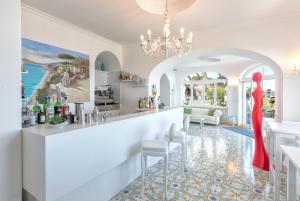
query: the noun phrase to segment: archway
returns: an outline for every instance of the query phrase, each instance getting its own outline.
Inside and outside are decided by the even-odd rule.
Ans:
[[[270,67],[274,73],[274,77],[276,81],[276,109],[275,120],[280,121],[282,120],[283,110],[282,112],[283,107],[282,94],[283,86],[282,88],[283,78],[283,72],[280,66],[274,61],[270,58],[259,53],[247,50],[232,48],[203,48],[199,49],[192,50],[190,54],[181,58],[176,57],[172,57],[163,61],[159,64],[154,67],[149,76],[149,86],[152,86],[154,84],[158,84],[163,73],[168,73],[172,74],[174,67],[182,63],[197,59],[202,56],[213,55],[233,55],[242,57],[257,61],[257,63],[262,63]],[[151,89],[150,87],[148,90],[150,94]],[[177,94],[178,97],[178,93]]]
[[[164,74],[161,76],[160,83],[160,95],[161,101],[165,106],[170,107],[171,103],[171,92],[170,83],[168,78],[166,74]]]
[[[239,123],[245,125],[243,126],[252,127],[252,119],[251,117],[253,105],[254,104],[251,92],[254,90],[255,86],[252,80],[252,76],[254,72],[259,72],[263,75],[262,84],[263,93],[264,93],[263,99],[264,103],[263,108],[263,115],[264,119],[274,119],[276,101],[275,102],[276,96],[276,87],[275,89],[276,82],[273,71],[267,66],[263,64],[257,64],[248,67],[241,73],[239,81]]]
[[[111,108],[115,108],[113,107],[119,108],[119,106],[115,106],[120,103],[120,85],[119,76],[121,68],[121,65],[116,55],[109,51],[103,51],[96,57],[95,64],[95,90],[99,91],[99,95],[95,98],[95,103],[100,105],[104,104],[106,106],[107,104],[111,104]],[[104,93],[100,92],[102,90],[107,90],[111,91],[109,93],[108,91]],[[105,98],[100,97],[104,94],[108,94]]]

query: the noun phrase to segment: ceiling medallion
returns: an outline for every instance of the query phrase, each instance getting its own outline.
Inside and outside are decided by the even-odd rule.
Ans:
[[[168,57],[171,55],[177,55],[179,58],[180,56],[189,54],[190,51],[192,47],[192,45],[193,35],[191,31],[186,37],[185,33],[184,28],[180,28],[180,33],[179,37],[171,36],[170,25],[170,19],[168,15],[168,0],[166,0],[165,4],[164,21],[163,31],[162,36],[158,36],[157,38],[153,37],[150,29],[148,29],[146,38],[143,34],[142,34],[140,38],[141,42],[140,45],[146,55],[150,56],[159,57],[161,53],[163,53]]]

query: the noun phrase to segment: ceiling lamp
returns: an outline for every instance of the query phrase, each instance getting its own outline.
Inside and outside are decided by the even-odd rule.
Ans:
[[[180,57],[183,55],[187,55],[190,51],[192,47],[192,43],[193,35],[191,31],[186,37],[185,34],[184,28],[180,28],[180,33],[178,37],[172,36],[171,37],[170,24],[170,19],[168,15],[168,0],[166,0],[164,16],[164,24],[162,36],[158,36],[157,38],[152,37],[152,34],[150,29],[148,29],[146,38],[143,34],[142,34],[140,38],[141,39],[141,43],[140,45],[146,55],[150,56],[159,57],[162,51],[167,57],[170,55],[174,55],[174,54]]]
[[[297,65],[294,65],[293,69],[291,69],[291,73],[295,75],[299,75],[300,73],[300,71],[297,67]]]

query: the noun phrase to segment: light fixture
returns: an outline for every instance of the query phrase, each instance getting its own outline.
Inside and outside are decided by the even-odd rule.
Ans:
[[[179,58],[183,55],[187,55],[190,51],[192,47],[192,43],[193,35],[191,31],[186,37],[184,28],[181,28],[180,31],[179,37],[171,36],[170,25],[170,19],[168,15],[168,0],[166,0],[165,6],[164,19],[164,24],[162,36],[156,38],[152,37],[152,34],[150,29],[149,28],[147,32],[147,36],[146,39],[142,33],[141,38],[140,36],[141,43],[140,45],[146,55],[150,56],[159,57],[161,53],[161,52],[165,53],[168,58],[172,53],[172,55],[176,54]]]
[[[293,65],[295,66],[291,69],[291,73],[295,75],[296,75],[300,74],[300,70],[298,68],[297,70],[297,65]]]

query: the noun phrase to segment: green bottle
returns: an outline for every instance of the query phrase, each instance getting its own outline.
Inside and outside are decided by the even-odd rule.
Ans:
[[[48,111],[50,99],[49,98],[51,97],[45,97],[45,102],[43,106],[44,113],[46,118],[46,123],[48,120]]]
[[[38,103],[38,102],[37,100],[34,106],[33,105],[32,112],[34,113],[36,122],[38,121],[38,114],[40,113],[41,109],[41,108]]]
[[[63,106],[59,97],[57,97],[57,100],[54,106],[54,112],[55,116],[63,117],[61,116],[63,116],[62,113],[62,106]]]

